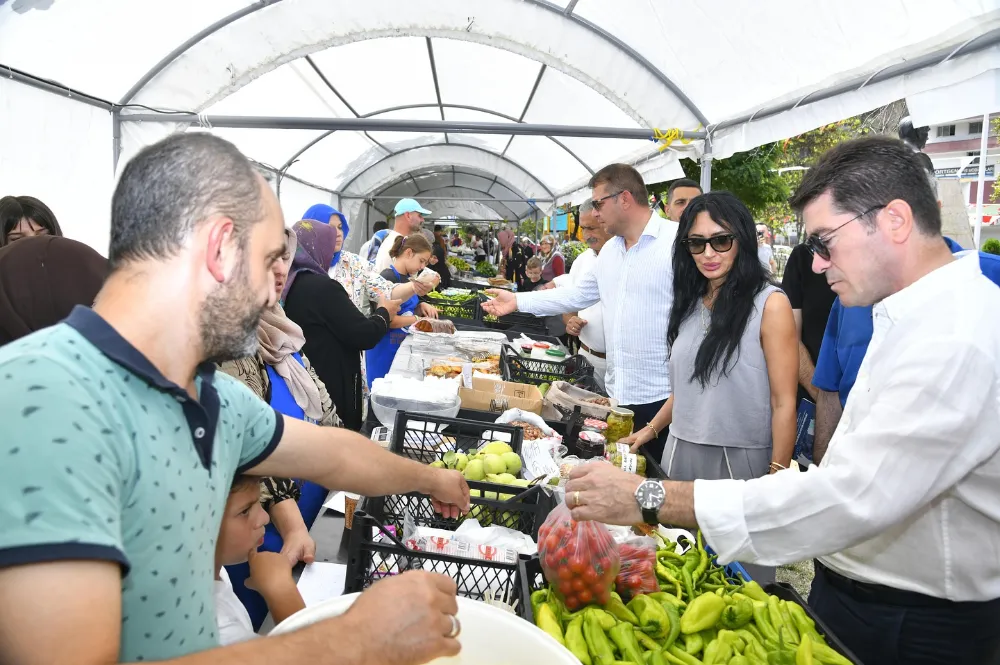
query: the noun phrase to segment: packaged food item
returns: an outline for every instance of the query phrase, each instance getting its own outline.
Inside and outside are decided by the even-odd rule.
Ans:
[[[617,467],[627,472],[636,474],[644,477],[646,474],[646,460],[644,456],[631,453],[627,453],[615,452],[609,461]]]
[[[603,435],[590,431],[581,431],[578,436],[577,447],[579,456],[584,459],[590,459],[604,456],[606,441]]]
[[[608,416],[607,421],[608,427],[606,433],[607,440],[611,443],[615,443],[620,439],[628,436],[632,433],[634,425],[634,413],[630,410],[622,408],[612,408]]]
[[[583,428],[586,430],[593,431],[604,435],[608,427],[608,422],[594,418],[586,418],[583,423]]]
[[[454,324],[451,320],[420,318],[411,326],[417,331],[429,333],[456,334],[456,329]]]
[[[619,544],[620,568],[616,581],[616,589],[619,594],[626,602],[636,595],[655,593],[660,590],[658,580],[655,572],[656,556],[656,545],[647,538],[636,538]]]
[[[611,600],[611,587],[619,571],[620,563],[618,549],[608,529],[600,523],[591,521],[579,522],[573,519],[570,510],[565,503],[561,503],[552,511],[539,530],[539,556],[546,580],[558,580],[557,592],[568,610],[575,611],[594,602],[604,605]]]

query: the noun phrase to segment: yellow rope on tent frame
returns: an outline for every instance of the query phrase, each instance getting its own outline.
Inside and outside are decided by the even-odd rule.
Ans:
[[[663,130],[657,128],[653,128],[653,140],[662,143],[658,150],[661,152],[668,148],[675,141],[680,140],[682,144],[688,145],[693,139],[683,137],[683,131],[678,128],[674,128]],[[700,123],[698,127],[695,131],[702,129]]]

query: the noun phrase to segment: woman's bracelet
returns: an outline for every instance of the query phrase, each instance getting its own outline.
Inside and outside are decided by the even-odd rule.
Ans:
[[[654,439],[658,438],[659,437],[659,433],[655,427],[653,426],[651,422],[647,423],[645,427],[649,428],[652,431],[654,435]]]
[[[787,470],[785,469],[789,468],[777,462],[772,461],[769,466],[770,471]]]

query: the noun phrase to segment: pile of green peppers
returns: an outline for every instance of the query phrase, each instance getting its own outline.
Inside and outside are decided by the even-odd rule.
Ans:
[[[585,665],[851,665],[850,661],[826,644],[802,606],[766,593],[756,582],[730,579],[705,548],[700,532],[696,543],[683,554],[676,554],[676,544],[653,533],[662,541],[657,553],[656,573],[660,584],[660,592],[636,596],[627,604],[614,592],[606,606],[592,605],[573,612],[567,610],[553,590],[543,588],[530,595],[535,624],[569,649]]]

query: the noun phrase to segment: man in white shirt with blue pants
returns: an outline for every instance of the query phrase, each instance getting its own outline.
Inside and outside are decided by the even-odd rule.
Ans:
[[[489,292],[497,297],[482,306],[489,314],[504,315],[518,310],[541,316],[548,316],[581,310],[600,302],[602,306],[604,335],[608,355],[606,381],[607,394],[635,413],[635,430],[645,428],[671,394],[666,327],[672,302],[672,252],[678,224],[662,218],[650,209],[643,179],[633,167],[623,164],[612,164],[599,170],[590,181],[595,216],[614,237],[602,249],[593,270],[569,287],[515,295],[502,289]],[[662,456],[666,434],[664,430],[645,446],[657,462]]]
[[[923,167],[911,149],[895,139],[875,137],[846,142],[828,152],[806,175],[791,204],[803,214],[815,271],[823,273],[845,306],[874,305],[874,334],[842,416],[820,465],[804,473],[784,471],[760,479],[697,481],[690,483],[646,481],[607,465],[578,466],[565,490],[574,518],[625,524],[647,521],[699,527],[723,563],[735,560],[777,565],[815,557],[818,565],[809,603],[832,631],[867,665],[983,665],[1000,661],[1000,290],[982,274],[977,254],[956,258],[942,240],[940,211]]]

